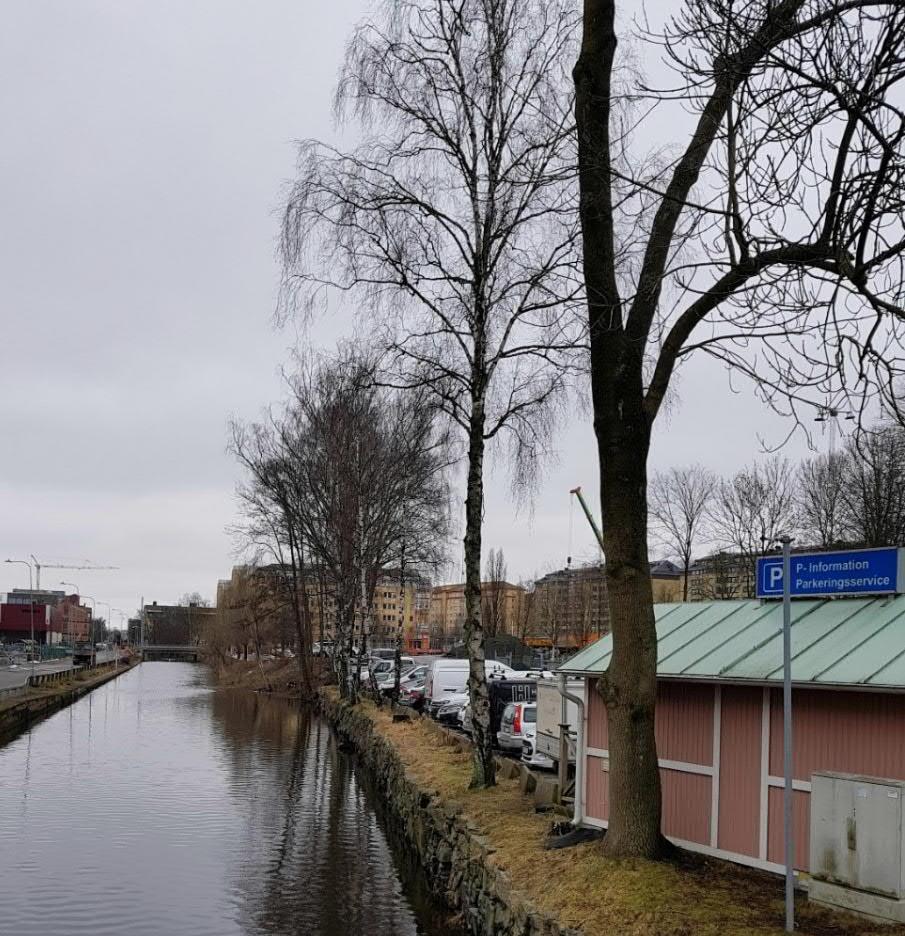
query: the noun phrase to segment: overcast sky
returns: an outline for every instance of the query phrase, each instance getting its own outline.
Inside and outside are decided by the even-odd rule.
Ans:
[[[43,570],[42,586],[74,581],[83,592],[132,614],[142,598],[168,603],[195,589],[213,599],[218,578],[228,576],[234,557],[226,529],[236,515],[233,491],[239,472],[224,449],[229,415],[251,418],[281,394],[279,371],[297,335],[271,326],[278,271],[273,255],[281,193],[294,169],[294,139],[333,135],[330,102],[349,28],[369,9],[364,0],[262,0],[6,0],[0,42],[0,194],[0,558],[36,556],[43,564],[90,562],[120,567],[115,572]],[[592,432],[577,413],[557,441],[558,452],[531,512],[512,503],[504,469],[490,469],[485,544],[504,548],[512,580],[564,563],[569,547],[569,489],[579,483],[593,493],[597,482]],[[776,443],[785,429],[745,392],[733,395],[722,371],[703,362],[682,374],[680,408],[658,428],[653,455],[654,466],[700,461],[721,472],[734,471],[759,452],[758,434]],[[305,340],[328,348],[353,322],[341,315],[315,323]],[[577,556],[592,554],[591,534],[576,511],[572,550]],[[27,584],[26,568],[0,565],[0,591]]]

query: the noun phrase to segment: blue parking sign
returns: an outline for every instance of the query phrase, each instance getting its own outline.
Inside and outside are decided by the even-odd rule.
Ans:
[[[905,583],[903,572],[905,549],[885,548],[816,553],[796,553],[791,556],[791,571],[790,594],[794,597],[819,597],[849,595],[893,594],[901,592],[900,583]],[[781,598],[783,594],[783,572],[781,556],[760,557],[757,561],[757,598]]]

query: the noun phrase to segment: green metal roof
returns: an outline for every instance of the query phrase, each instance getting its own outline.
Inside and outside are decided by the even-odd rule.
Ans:
[[[905,595],[893,597],[795,600],[792,604],[792,678],[795,683],[905,689]],[[654,605],[658,638],[658,676],[694,680],[749,681],[761,684],[782,681],[782,602],[750,600],[731,600]],[[589,677],[603,672],[609,664],[613,638],[608,634],[559,667],[561,672]]]

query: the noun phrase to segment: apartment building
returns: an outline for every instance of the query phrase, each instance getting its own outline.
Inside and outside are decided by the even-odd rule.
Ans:
[[[754,597],[755,589],[754,563],[746,557],[726,552],[718,552],[695,561],[689,570],[688,601],[701,601],[746,598]]]
[[[525,631],[524,618],[526,611],[526,588],[502,580],[500,582],[482,582],[482,616],[486,635],[518,635]],[[448,646],[460,639],[464,631],[465,617],[465,583],[453,583],[433,587],[430,596],[429,625],[432,646],[441,647]]]

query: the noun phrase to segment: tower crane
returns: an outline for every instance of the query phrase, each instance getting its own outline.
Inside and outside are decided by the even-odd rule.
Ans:
[[[91,564],[88,560],[84,560],[85,564],[40,564],[33,554],[30,557],[34,563],[36,572],[35,581],[35,587],[36,591],[40,590],[40,573],[42,568],[49,569],[77,570],[82,571],[115,570],[119,567],[109,566],[102,566]]]
[[[602,554],[604,551],[604,545],[602,533],[595,520],[583,496],[581,486],[575,488],[570,490],[570,494],[576,496],[583,511],[593,531],[599,545]]]

